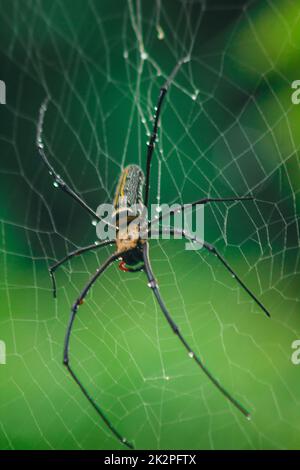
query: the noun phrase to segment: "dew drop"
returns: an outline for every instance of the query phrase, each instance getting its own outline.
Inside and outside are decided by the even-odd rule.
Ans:
[[[57,188],[59,187],[59,185],[57,181],[54,181],[53,184],[54,187]]]
[[[97,225],[97,220],[93,219],[95,220],[92,220],[92,225],[95,226]]]
[[[144,51],[142,51],[141,54],[141,59],[143,60],[147,60],[148,56],[148,54]]]
[[[193,352],[189,352],[189,354],[188,354],[190,358],[194,358],[194,353]]]

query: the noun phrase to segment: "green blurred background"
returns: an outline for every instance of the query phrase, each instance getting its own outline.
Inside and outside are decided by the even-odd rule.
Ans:
[[[141,449],[299,449],[300,414],[299,385],[300,366],[291,364],[292,342],[300,337],[299,296],[300,265],[299,260],[299,127],[300,107],[291,103],[291,83],[299,78],[300,10],[296,3],[288,0],[248,2],[173,0],[149,1],[97,0],[0,0],[0,77],[7,85],[7,104],[0,107],[0,297],[0,337],[7,345],[7,364],[0,366],[0,449],[116,449],[122,447],[105,428],[62,366],[63,341],[72,303],[87,280],[112,249],[90,253],[67,264],[57,273],[58,300],[52,299],[48,267],[72,249],[92,243],[97,238],[89,216],[55,187],[34,146],[38,108],[47,93],[52,97],[45,123],[45,136],[49,157],[59,173],[93,207],[111,200],[122,166],[131,163],[145,164],[146,141],[159,88],[178,60],[190,54],[190,62],[182,66],[169,92],[163,114],[151,188],[151,202],[187,202],[206,196],[256,194],[256,203],[212,205],[205,210],[205,239],[215,245],[269,309],[273,317],[268,320],[237,286],[215,259],[202,252],[184,251],[184,241],[151,241],[151,258],[165,301],[187,338],[217,377],[253,414],[249,422],[233,408],[196,367],[172,333],[156,305],[142,274],[126,274],[113,267],[94,288],[78,314],[71,345],[71,358],[74,368],[120,432]]]

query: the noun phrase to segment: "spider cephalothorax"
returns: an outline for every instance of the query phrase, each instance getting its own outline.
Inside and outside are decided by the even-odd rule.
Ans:
[[[79,306],[81,305],[90,289],[108,267],[114,262],[121,259],[120,268],[124,271],[136,272],[143,270],[147,277],[148,284],[156,298],[161,310],[172,330],[177,336],[189,355],[224,396],[240,411],[249,419],[250,414],[218,381],[207,368],[200,358],[193,350],[185,339],[168,310],[162,298],[150,264],[148,236],[152,233],[151,222],[140,232],[140,226],[137,221],[136,205],[142,204],[148,208],[150,181],[151,162],[157,137],[158,127],[162,104],[170,83],[181,65],[185,60],[178,63],[160,90],[158,101],[155,111],[153,129],[148,145],[146,164],[146,179],[139,165],[131,165],[124,169],[120,178],[114,201],[115,228],[118,229],[115,241],[116,251],[103,264],[90,279],[72,306],[70,318],[65,338],[63,357],[63,362],[73,379],[107,426],[119,441],[131,449],[133,445],[124,438],[114,426],[86,389],[71,366],[69,355],[71,333]],[[55,186],[60,188],[77,202],[95,219],[101,220],[94,210],[85,203],[64,181],[54,170],[46,155],[42,138],[43,121],[47,107],[48,99],[40,107],[40,115],[37,128],[37,145],[40,156],[54,178]],[[204,249],[214,254],[239,284],[264,312],[269,316],[269,312],[244,283],[213,245],[201,240],[200,242]],[[112,244],[111,240],[104,241],[81,248],[70,253],[50,267],[49,271],[53,282],[53,292],[56,297],[56,286],[54,272],[61,265],[75,256]],[[217,198],[205,197],[189,204],[192,208],[200,204],[253,200],[253,196],[233,197]],[[194,241],[199,241],[184,231],[171,228],[169,233]],[[128,220],[123,227],[120,223],[124,209],[128,211]],[[161,214],[156,221],[156,226],[165,217]]]

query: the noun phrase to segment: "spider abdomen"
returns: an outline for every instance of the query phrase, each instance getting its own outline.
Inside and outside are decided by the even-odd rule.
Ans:
[[[130,209],[134,210],[134,206],[141,204],[143,199],[144,173],[138,165],[130,165],[123,170],[121,175],[119,181],[115,195],[114,202],[114,207],[117,213],[126,203],[126,208],[130,213]]]

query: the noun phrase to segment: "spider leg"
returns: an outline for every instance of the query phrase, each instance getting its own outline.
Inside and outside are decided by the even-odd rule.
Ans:
[[[66,367],[74,381],[75,381],[85,396],[101,418],[106,425],[120,442],[128,447],[128,448],[133,449],[133,445],[124,438],[121,435],[112,424],[106,415],[91,396],[71,367],[69,359],[69,346],[72,329],[78,308],[82,303],[89,290],[105,270],[118,258],[123,254],[121,253],[115,253],[107,259],[91,278],[72,307],[70,318],[65,338],[63,359],[63,363]]]
[[[188,352],[189,356],[194,359],[197,364],[209,379],[224,396],[247,418],[250,419],[250,413],[227,391],[213,375],[204,364],[200,358],[196,355],[187,342],[180,331],[177,325],[172,318],[165,305],[160,294],[156,281],[154,277],[149,258],[149,246],[147,242],[143,246],[143,254],[145,267],[145,271],[148,279],[149,285],[153,291],[159,305],[166,319],[173,331],[177,336],[185,348]]]
[[[183,59],[178,62],[169,76],[163,85],[160,89],[160,91],[157,104],[155,108],[154,122],[152,131],[148,145],[146,167],[146,174],[145,191],[144,204],[147,208],[149,199],[150,180],[151,166],[151,162],[152,158],[157,137],[159,122],[163,101],[166,94],[168,90],[169,86],[182,64],[186,62],[188,59]]]
[[[269,312],[266,308],[259,300],[255,295],[245,284],[242,280],[231,267],[228,263],[212,244],[210,244],[204,241],[201,241],[205,249],[214,254],[221,262],[232,276],[255,302],[262,309],[265,314],[269,317],[271,316]],[[184,232],[183,231],[183,236],[188,239],[192,241],[198,241],[195,238],[190,236]]]
[[[85,201],[82,200],[65,182],[56,172],[52,166],[48,159],[45,151],[45,147],[42,136],[43,136],[43,128],[44,120],[49,100],[49,97],[47,97],[42,104],[40,108],[38,122],[37,126],[36,143],[37,148],[40,155],[44,163],[48,169],[50,174],[54,179],[54,185],[60,188],[77,202],[82,207],[91,215],[98,220],[102,220],[93,209],[88,206]],[[105,222],[109,225],[112,226],[109,222]]]
[[[188,204],[181,205],[173,212],[178,212],[187,209],[195,207],[197,205],[204,205],[208,203],[215,202],[225,202],[247,201],[254,200],[256,199],[252,196],[237,197],[233,196],[235,197],[217,198],[203,198]],[[157,218],[149,222],[148,227],[150,227],[153,223],[157,224],[158,223],[166,217],[170,215],[171,211],[167,212],[165,212],[160,214]]]
[[[242,280],[231,267],[225,259],[221,255],[213,245],[206,242],[190,235],[184,231],[172,228],[161,229],[166,230],[170,232],[168,233],[182,235],[187,239],[191,241],[199,242],[203,245],[205,249],[214,254],[221,262],[230,273],[247,293],[256,303],[264,312],[269,318],[271,316],[269,312],[266,308],[258,299],[254,294],[245,284]],[[160,233],[158,229],[154,231],[150,231],[149,234],[156,234]]]
[[[49,273],[52,281],[53,291],[53,297],[56,298],[57,289],[56,288],[56,282],[54,273],[57,269],[59,267],[69,260],[76,256],[78,256],[86,252],[94,250],[110,244],[115,243],[116,242],[111,240],[107,240],[99,243],[95,243],[82,248],[80,248],[67,254],[64,258],[57,262],[49,268]]]

